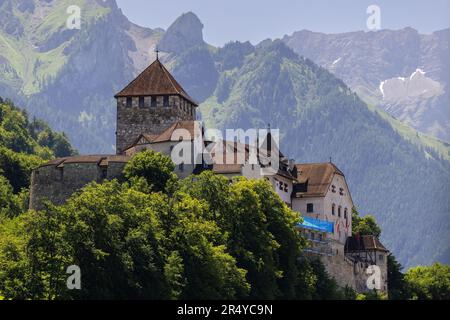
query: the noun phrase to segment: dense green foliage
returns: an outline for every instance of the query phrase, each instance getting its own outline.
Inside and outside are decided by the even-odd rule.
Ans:
[[[409,298],[409,293],[408,286],[403,273],[402,272],[402,267],[401,265],[392,254],[389,254],[387,258],[388,286],[388,293],[389,299],[394,300],[403,300]]]
[[[172,179],[174,179],[174,175],[173,171],[175,166],[170,158],[152,150],[145,150],[135,155],[128,165],[125,167],[124,174],[130,180],[137,178],[143,178],[151,189],[156,192],[165,190],[167,183]]]
[[[362,235],[372,235],[378,238],[381,236],[381,229],[372,215],[365,215],[364,217],[360,217],[360,215],[356,208],[352,208],[352,234],[355,235],[357,234]]]
[[[450,300],[450,265],[443,265],[439,263],[436,263],[431,266],[419,266],[411,269],[406,272],[405,276],[410,294],[411,299],[430,300]]]
[[[27,190],[30,184],[30,179],[32,170],[44,161],[49,160],[55,157],[61,157],[70,155],[75,152],[72,148],[66,136],[62,133],[57,133],[51,130],[48,125],[40,120],[34,119],[30,121],[26,112],[19,109],[10,101],[4,101],[0,96],[0,215],[13,216],[18,215],[27,205],[28,199]]]
[[[162,172],[171,167],[169,158],[153,152],[143,152],[127,165],[130,180],[122,184],[115,180],[90,184],[75,194],[62,206],[47,205],[41,212],[29,211],[13,218],[3,217],[0,224],[0,294],[8,299],[90,299],[98,298],[145,299],[215,299],[258,298],[271,299],[284,298],[321,299],[344,298],[345,294],[328,275],[320,262],[300,258],[304,240],[295,228],[301,218],[298,213],[291,211],[277,195],[267,181],[240,178],[231,182],[224,177],[207,172],[181,180],[169,179],[166,187],[155,192],[149,184],[154,185],[153,177],[148,176],[148,164],[156,165],[154,170]],[[71,265],[79,265],[82,273],[82,290],[69,291],[66,286],[66,268]]]

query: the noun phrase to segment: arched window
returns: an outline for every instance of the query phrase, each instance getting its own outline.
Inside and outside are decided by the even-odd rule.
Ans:
[[[344,210],[344,217],[347,221],[348,217],[348,212],[346,207]]]
[[[335,205],[333,202],[332,207],[332,214],[334,217],[335,213]]]
[[[341,217],[341,206],[339,206],[338,209],[338,217]]]

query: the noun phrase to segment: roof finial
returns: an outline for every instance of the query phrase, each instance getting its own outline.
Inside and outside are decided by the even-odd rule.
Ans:
[[[271,126],[269,122],[268,124],[268,129],[269,133],[271,129]]]
[[[156,54],[156,60],[160,61],[159,60],[159,52],[160,52],[157,46],[155,50]]]

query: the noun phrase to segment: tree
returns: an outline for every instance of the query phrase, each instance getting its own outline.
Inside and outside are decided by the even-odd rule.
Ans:
[[[72,196],[64,206],[49,206],[40,212],[30,211],[16,218],[6,220],[0,224],[0,294],[8,299],[163,299],[171,298],[198,299],[231,299],[247,296],[250,288],[246,278],[246,271],[238,267],[235,259],[228,251],[223,232],[214,221],[205,219],[207,207],[205,203],[180,192],[172,198],[163,193],[143,193],[127,183],[121,184],[115,180],[90,184]],[[66,288],[67,275],[65,271],[69,265],[79,265],[82,275],[82,291],[71,291]]]
[[[436,263],[431,266],[418,266],[407,271],[405,275],[405,280],[407,281],[411,296],[412,299],[427,300],[450,300],[450,266]]]
[[[46,128],[45,130],[41,131],[38,135],[37,140],[40,146],[46,147],[54,151],[54,155],[57,157],[66,157],[75,154],[75,150],[71,146],[69,141],[66,135],[62,133],[53,132],[50,128]]]
[[[147,180],[148,185],[152,187],[152,190],[156,192],[163,191],[170,180],[174,178],[174,173],[175,165],[169,157],[155,151],[147,149],[135,155],[127,165],[124,170],[124,173],[127,179],[131,180],[134,178],[141,177]]]
[[[397,261],[394,255],[389,254],[387,258],[387,271],[388,289],[388,293],[389,299],[394,300],[401,300],[408,299],[409,295],[408,296],[408,291],[407,284],[404,278],[404,274],[401,272],[402,268],[401,264]]]
[[[9,182],[6,178],[2,176],[0,170],[0,223],[2,217],[13,217],[19,215],[22,211],[22,204],[19,196],[13,193],[13,189]]]
[[[157,194],[146,194],[131,188],[126,184],[122,185],[117,181],[113,179],[102,184],[92,183],[69,199],[66,205],[60,208],[65,215],[67,222],[65,238],[73,247],[73,264],[80,266],[82,272],[83,290],[79,293],[83,299],[159,299],[166,298],[169,290],[163,272],[166,254],[161,242],[163,236],[157,212],[167,199]]]
[[[296,228],[300,220],[299,214],[292,211],[288,208],[273,190],[270,184],[264,180],[248,180],[244,178],[236,178],[231,182],[226,178],[207,171],[197,176],[188,178],[181,182],[180,189],[197,199],[203,200],[207,206],[206,218],[216,222],[226,236],[226,244],[232,256],[236,258],[238,266],[248,271],[247,279],[251,286],[250,298],[262,298],[267,299],[282,298],[294,298],[296,294],[296,289],[302,280],[297,265],[302,246],[304,243]]]
[[[178,298],[185,299],[231,299],[247,296],[250,288],[246,278],[246,270],[237,266],[236,260],[227,249],[223,232],[214,221],[205,219],[207,208],[205,203],[186,194],[179,193],[175,196],[171,210],[173,215],[178,217],[169,230],[167,248],[173,258],[170,262],[170,270],[173,271],[173,265],[178,270],[178,274],[172,274],[171,278],[176,278]]]
[[[30,155],[23,153],[17,153],[9,149],[0,146],[0,171],[2,171],[3,176],[6,177],[12,186],[15,193],[19,192],[24,188],[28,188],[30,184],[30,181],[32,170],[41,164],[42,164],[43,160],[39,157],[35,155]]]
[[[372,215],[367,215],[361,218],[356,208],[352,208],[352,233],[362,235],[372,235],[378,238],[381,234],[381,229],[378,225],[375,219]]]

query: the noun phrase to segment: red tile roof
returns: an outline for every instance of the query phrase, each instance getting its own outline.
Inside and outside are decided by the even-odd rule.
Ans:
[[[175,123],[158,135],[145,134],[140,134],[129,146],[124,149],[124,151],[128,150],[140,144],[139,142],[143,139],[149,144],[156,143],[172,141],[172,136],[175,130],[179,129],[183,129],[190,133],[191,140],[194,139],[196,134],[195,129],[195,121],[191,120],[185,121],[179,121]]]
[[[159,60],[156,60],[121,91],[115,95],[115,98],[121,97],[140,96],[163,95],[180,95],[198,107],[198,103],[194,99],[190,97]]]
[[[67,164],[93,163],[102,166],[106,166],[110,163],[126,163],[130,160],[130,156],[118,155],[87,155],[83,156],[77,156],[61,158],[57,158],[42,165],[39,167],[45,167],[49,166],[62,167]]]
[[[297,192],[296,195],[299,196],[325,196],[332,181],[334,174],[345,175],[332,163],[313,163],[311,164],[296,164],[298,177],[297,178],[299,185],[305,185],[306,191]]]

